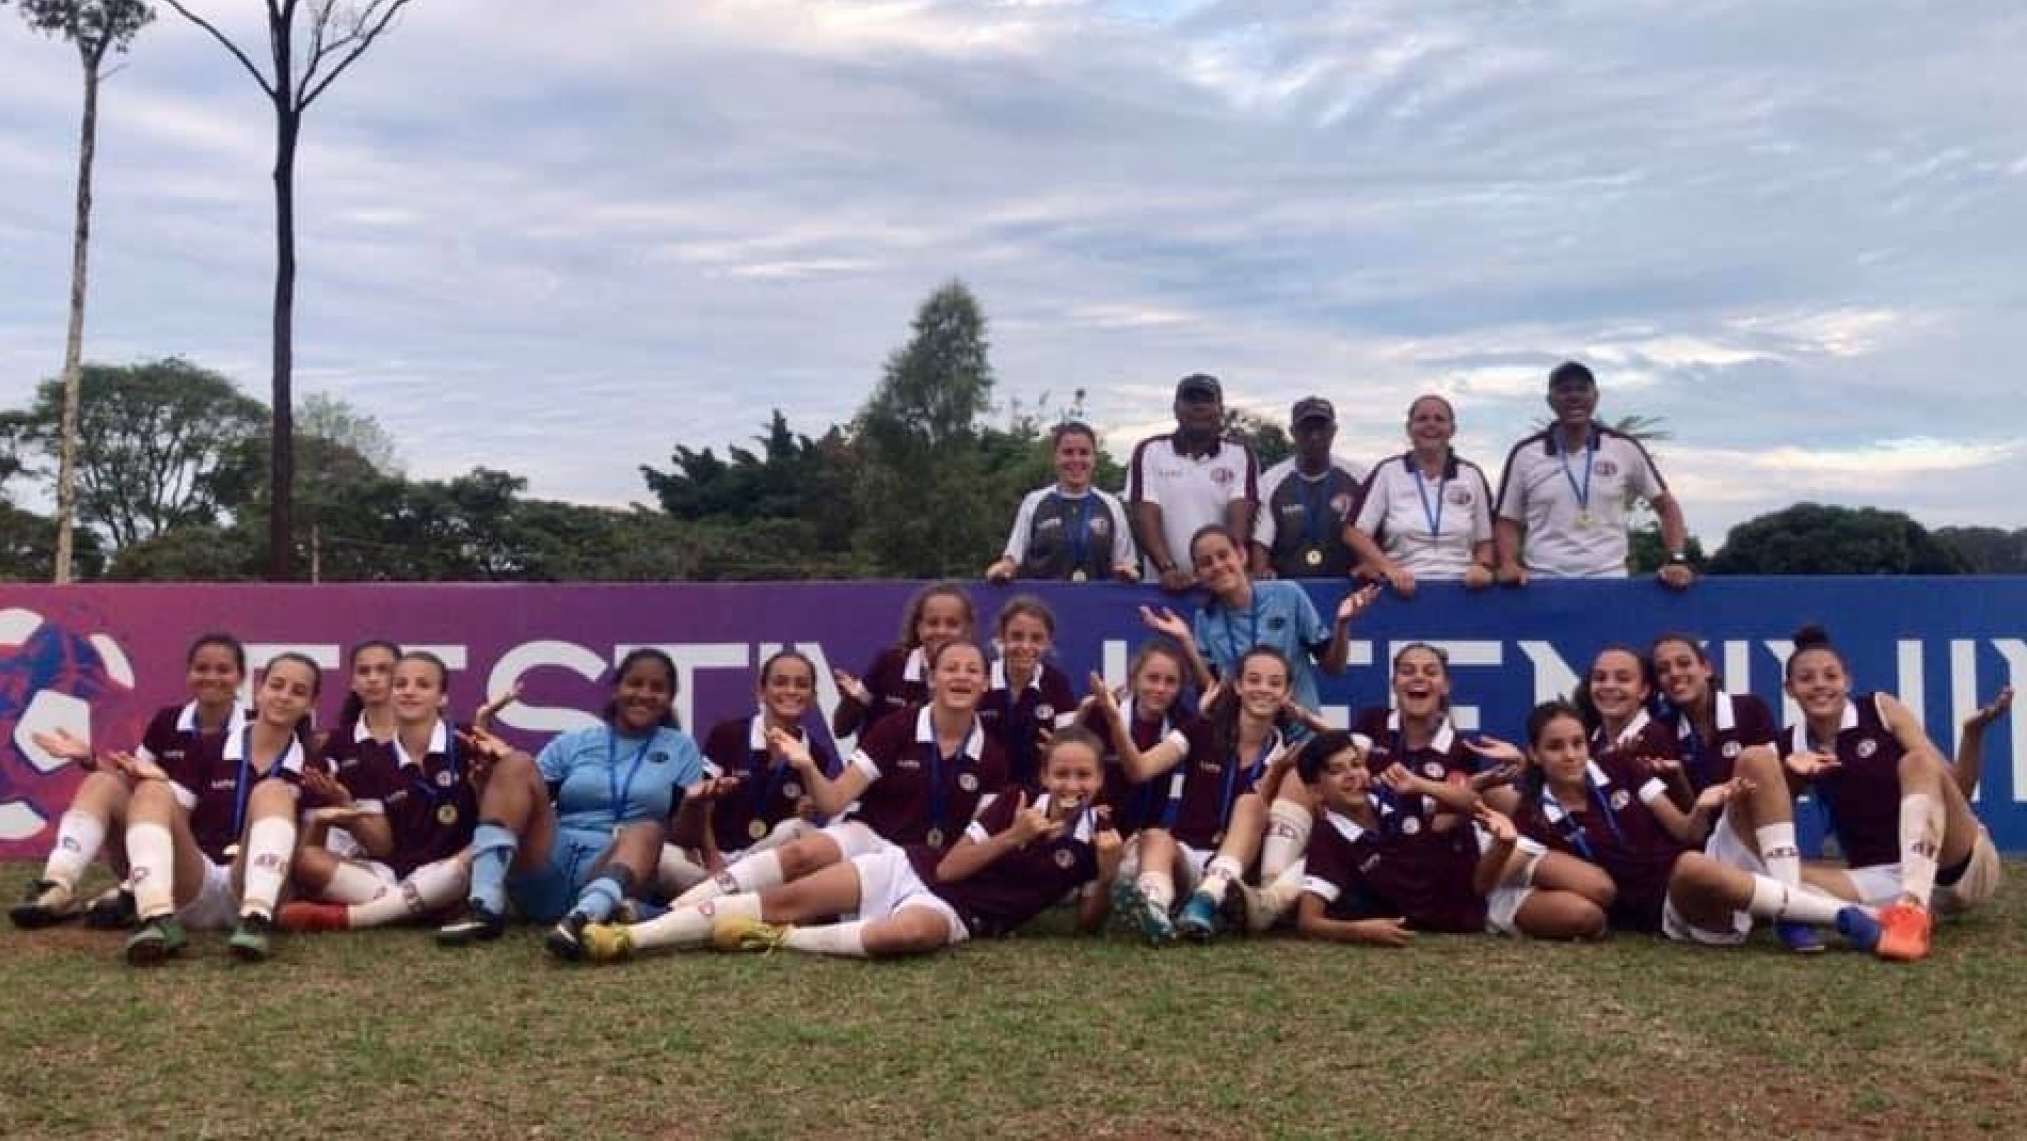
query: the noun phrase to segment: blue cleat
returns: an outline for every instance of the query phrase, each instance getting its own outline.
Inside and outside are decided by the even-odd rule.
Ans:
[[[1792,921],[1779,921],[1774,924],[1774,933],[1779,943],[1789,951],[1802,954],[1822,953],[1827,948],[1814,926]]]
[[[1112,900],[1115,913],[1136,927],[1142,940],[1152,947],[1174,942],[1177,936],[1176,929],[1165,910],[1149,899],[1134,880],[1120,879],[1113,884]]]
[[[1877,919],[1863,908],[1856,906],[1846,906],[1837,913],[1836,924],[1839,934],[1855,949],[1870,952],[1877,949],[1883,933],[1883,926]]]
[[[1221,902],[1204,892],[1195,892],[1187,901],[1175,925],[1179,934],[1195,942],[1208,942],[1215,936]]]

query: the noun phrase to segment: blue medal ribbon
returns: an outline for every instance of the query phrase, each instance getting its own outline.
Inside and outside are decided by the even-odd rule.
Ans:
[[[954,766],[960,764],[980,727],[974,718],[956,752],[948,759],[942,755],[932,727],[930,740],[923,744],[928,771],[929,825],[931,829],[945,832],[947,839],[951,838],[944,819],[947,808],[949,791],[943,779],[943,764],[947,760]]]
[[[1321,479],[1310,481],[1298,471],[1291,475],[1296,482],[1297,492],[1304,508],[1304,540],[1309,547],[1320,550],[1326,547],[1330,536],[1323,523],[1331,514],[1328,494],[1330,483],[1330,468],[1326,469]],[[1320,498],[1311,496],[1312,488],[1324,493]]]
[[[1257,585],[1251,588],[1252,597],[1248,609],[1248,640],[1243,644],[1239,644],[1235,630],[1232,608],[1225,604],[1219,603],[1221,617],[1225,635],[1224,642],[1234,668],[1248,651],[1258,644],[1257,634],[1261,601]]]
[[[1088,523],[1093,495],[1087,491],[1083,496],[1075,498],[1077,514],[1073,525],[1066,517],[1065,521],[1070,541],[1071,571],[1086,569],[1085,565],[1088,553]],[[1056,499],[1067,504],[1072,498],[1056,493]]]
[[[1591,481],[1594,459],[1597,449],[1597,438],[1594,432],[1587,439],[1585,446],[1585,459],[1583,479],[1580,487],[1571,467],[1567,451],[1563,449],[1560,438],[1556,436],[1556,449],[1563,473],[1577,500],[1579,512],[1587,512],[1591,489]]]
[[[792,767],[785,762],[776,760],[770,750],[765,749],[753,755],[761,759],[751,776],[751,789],[748,795],[749,819],[763,821],[767,819],[766,806],[776,797],[786,780],[786,776]],[[764,781],[759,779],[764,773],[767,777]]]
[[[1441,522],[1444,506],[1444,492],[1449,478],[1447,466],[1443,477],[1439,480],[1434,505],[1432,510],[1426,486],[1426,482],[1419,465],[1411,462],[1410,467],[1414,476],[1425,520],[1428,524],[1431,542],[1439,541]]]
[[[441,789],[428,777],[427,752],[417,765],[421,775],[410,777],[410,784],[426,798],[433,809],[443,799],[456,797],[461,774],[459,766],[455,732],[446,725],[446,771],[453,777],[450,786]]]
[[[617,730],[608,728],[608,788],[616,829],[624,823],[627,799],[630,795],[632,785],[655,737],[652,731],[635,752],[623,785],[619,782],[617,758],[619,737]]]

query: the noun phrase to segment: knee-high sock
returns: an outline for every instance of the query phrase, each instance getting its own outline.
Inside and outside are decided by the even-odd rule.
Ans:
[[[47,857],[43,878],[57,883],[68,889],[74,889],[79,879],[103,846],[106,832],[106,823],[94,815],[73,808],[64,812],[60,818],[55,845]]]
[[[1261,854],[1261,881],[1270,884],[1292,863],[1304,854],[1315,817],[1305,806],[1289,798],[1277,798],[1269,808],[1269,820]]]
[[[518,836],[503,825],[492,821],[483,821],[476,827],[471,848],[472,853],[469,890],[470,898],[494,914],[504,914],[506,907],[506,876],[518,847]]]
[[[572,910],[596,922],[605,922],[621,902],[632,893],[635,878],[632,870],[624,865],[612,864],[582,889]]]
[[[168,828],[159,824],[141,823],[128,826],[126,844],[131,870],[130,879],[139,917],[145,920],[170,915],[175,909],[174,884],[174,841]]]
[[[677,907],[652,920],[631,925],[626,929],[636,950],[663,948],[686,949],[702,946],[709,941],[713,924],[720,917],[742,917],[758,919],[762,916],[761,900],[757,894],[735,894],[708,901],[700,905]]]
[[[348,908],[348,923],[354,928],[379,926],[421,917],[457,901],[467,889],[468,876],[458,861],[447,859],[419,867],[404,881],[371,900]]]
[[[1754,916],[1765,919],[1786,920],[1819,925],[1833,925],[1838,914],[1848,903],[1806,886],[1786,884],[1764,876],[1754,875],[1752,894],[1747,910]]]
[[[1936,799],[1923,792],[1902,796],[1899,806],[1899,833],[1903,891],[1927,907],[1934,887],[1944,824],[1944,811]]]
[[[770,850],[750,854],[729,866],[726,871],[687,890],[673,902],[677,906],[695,906],[723,896],[741,893],[756,893],[786,882],[778,851]]]
[[[865,924],[862,920],[816,926],[792,928],[780,944],[785,948],[802,952],[861,958],[868,957],[863,935]]]
[[[1206,895],[1215,900],[1222,900],[1230,885],[1241,878],[1243,870],[1235,860],[1228,856],[1218,855],[1209,862],[1202,881],[1196,890],[1197,894]]]
[[[336,867],[330,880],[319,893],[322,900],[353,905],[366,903],[376,898],[390,886],[365,867],[349,862],[340,862]]]
[[[273,816],[256,819],[248,829],[242,896],[242,914],[255,914],[271,917],[287,875],[297,836],[297,828],[293,816]]]
[[[1761,858],[1772,878],[1782,883],[1796,884],[1801,882],[1800,871],[1801,865],[1794,823],[1789,821],[1762,826],[1755,830],[1755,837]]]

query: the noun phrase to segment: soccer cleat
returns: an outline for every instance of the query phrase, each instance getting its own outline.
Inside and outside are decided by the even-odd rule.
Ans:
[[[276,914],[275,923],[280,930],[288,932],[333,932],[349,930],[349,907],[338,903],[298,900],[283,905]]]
[[[1789,951],[1802,954],[1822,953],[1825,949],[1825,945],[1814,926],[1794,921],[1777,921],[1774,925],[1774,933],[1778,942]]]
[[[1836,917],[1836,926],[1840,935],[1849,945],[1858,950],[1870,952],[1878,947],[1883,931],[1881,924],[1873,915],[1861,907],[1853,905],[1841,908]]]
[[[553,956],[564,961],[574,962],[584,960],[586,953],[582,937],[583,930],[591,924],[590,917],[582,912],[571,911],[553,927],[544,940],[544,947]]]
[[[52,880],[36,880],[29,886],[22,903],[9,910],[9,917],[15,926],[25,930],[46,928],[77,918],[81,913],[75,901],[72,889]]]
[[[1135,926],[1144,942],[1152,947],[1173,942],[1177,936],[1175,927],[1164,909],[1147,896],[1133,880],[1122,878],[1115,881],[1112,890],[1112,900],[1115,913]]]
[[[1183,937],[1195,942],[1208,942],[1215,936],[1220,906],[1218,900],[1206,893],[1199,891],[1192,894],[1184,906],[1175,924],[1177,932]]]
[[[584,926],[578,933],[585,956],[593,962],[615,962],[624,961],[632,957],[634,948],[628,926],[620,923],[595,923]]]
[[[1881,910],[1877,919],[1882,930],[1875,952],[1882,958],[1898,961],[1916,961],[1929,953],[1932,921],[1927,909],[1916,904],[1897,902]]]
[[[123,887],[115,887],[94,898],[86,907],[83,914],[84,927],[95,930],[130,930],[138,924],[137,906],[132,892]]]
[[[255,912],[250,912],[241,916],[239,921],[228,940],[228,949],[234,958],[242,962],[252,963],[264,961],[272,955],[272,935],[276,924],[271,916]]]
[[[793,927],[787,924],[771,924],[758,919],[743,916],[719,917],[713,924],[711,936],[712,947],[720,951],[753,951],[770,952],[783,945]]]
[[[177,953],[187,944],[188,938],[181,924],[171,916],[166,915],[143,921],[125,942],[123,953],[127,962],[132,965],[152,965],[161,962]]]
[[[477,900],[470,900],[457,918],[439,927],[436,938],[438,945],[444,947],[463,947],[477,942],[498,940],[505,930],[505,918]]]

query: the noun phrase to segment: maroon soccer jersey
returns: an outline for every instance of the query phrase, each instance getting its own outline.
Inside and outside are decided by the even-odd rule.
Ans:
[[[966,879],[942,883],[936,873],[944,852],[924,845],[910,846],[906,852],[919,879],[958,913],[974,937],[999,937],[1010,933],[1036,915],[1097,876],[1092,813],[1081,812],[1075,826],[1053,841],[1033,841],[1021,848],[1006,852]],[[981,843],[1011,827],[1020,797],[1002,796],[968,827],[966,835]],[[1046,813],[1051,799],[1045,793],[1033,805]]]
[[[1592,731],[1589,741],[1590,754],[1595,758],[1613,755],[1631,762],[1644,757],[1672,759],[1680,757],[1681,745],[1672,727],[1652,717],[1642,708],[1614,739],[1607,739],[1602,726]]]
[[[766,718],[758,714],[719,723],[708,733],[703,748],[706,777],[741,776],[744,782],[736,792],[719,798],[711,808],[710,823],[720,852],[740,852],[768,834],[774,826],[797,815],[799,802],[808,792],[796,770],[784,762],[777,763],[766,742]],[[840,767],[829,744],[798,728],[815,762],[826,775],[836,776]]]
[[[146,727],[136,755],[145,760],[152,760],[165,767],[173,762],[179,762],[200,737],[216,738],[227,733],[237,733],[244,727],[247,712],[235,705],[224,728],[203,733],[198,730],[197,705],[193,702],[178,706],[168,706],[155,711]]]
[[[451,725],[437,721],[424,757],[412,758],[398,740],[382,742],[369,738],[353,743],[350,754],[332,759],[336,777],[362,807],[378,807],[383,811],[393,838],[393,850],[382,861],[401,878],[426,864],[454,856],[471,842],[478,816],[478,799]]]
[[[1431,931],[1476,932],[1485,930],[1486,904],[1473,885],[1479,854],[1473,830],[1462,828],[1440,833],[1423,825],[1417,817],[1383,819],[1379,827],[1371,830],[1336,812],[1327,810],[1312,834],[1306,856],[1304,891],[1322,897],[1332,918],[1402,917],[1414,928]]]
[[[871,827],[882,838],[899,845],[927,844],[940,847],[953,843],[972,819],[982,797],[1000,795],[1008,790],[1005,753],[985,735],[975,718],[969,733],[955,756],[943,757],[937,745],[928,708],[885,718],[862,738],[850,762],[872,780],[848,817]]]
[[[1004,662],[995,661],[990,670],[990,688],[978,704],[977,715],[985,731],[1007,754],[1011,783],[1035,791],[1040,787],[1039,761],[1041,733],[1070,723],[1075,716],[1077,700],[1066,675],[1054,665],[1042,662],[1029,683],[1016,694],[1008,686]]]
[[[1158,809],[1169,785],[1168,773],[1139,784],[1131,780],[1111,743],[1109,727],[1104,716],[1093,710],[1085,713],[1081,724],[1098,735],[1107,745],[1103,759],[1105,779],[1100,801],[1112,809],[1111,824],[1124,838],[1151,824],[1159,825]],[[1181,721],[1173,721],[1170,716],[1149,720],[1138,717],[1133,699],[1129,698],[1120,703],[1121,716],[1136,747],[1144,752],[1159,744],[1175,727],[1188,725],[1194,718],[1183,712]],[[1170,715],[1182,712],[1171,706]]]
[[[1214,729],[1208,721],[1198,720],[1176,731],[1186,742],[1186,753],[1169,772],[1156,776],[1150,783],[1156,791],[1150,814],[1142,826],[1167,828],[1179,842],[1199,850],[1215,850],[1229,824],[1232,807],[1240,797],[1253,791],[1267,760],[1282,742],[1278,730],[1272,734],[1258,757],[1239,758],[1228,751],[1221,756],[1216,746]]]
[[[1367,757],[1368,771],[1376,778],[1395,763],[1401,763],[1417,777],[1438,782],[1465,783],[1476,768],[1473,756],[1465,747],[1461,737],[1446,717],[1429,745],[1413,748],[1406,745],[1398,710],[1376,707],[1362,710],[1354,722],[1353,732],[1370,741]],[[1392,797],[1397,803],[1394,807],[1420,817],[1425,824],[1441,810],[1431,798],[1418,796]]]
[[[1847,862],[1852,868],[1896,864],[1901,860],[1898,827],[1901,792],[1898,767],[1905,750],[1891,728],[1886,725],[1879,709],[1881,694],[1873,693],[1848,699],[1837,736],[1828,750],[1809,740],[1806,723],[1797,723],[1778,738],[1782,757],[1809,750],[1833,751],[1841,766],[1811,784],[1825,805]]]
[[[1615,926],[1651,931],[1659,930],[1668,882],[1676,862],[1686,848],[1667,831],[1645,802],[1666,795],[1659,780],[1639,773],[1625,756],[1608,753],[1591,761],[1587,778],[1587,796],[1581,809],[1572,811],[1555,800],[1545,789],[1537,796],[1524,796],[1514,821],[1521,833],[1546,845],[1597,865],[1609,875],[1617,889],[1617,898],[1609,917]]]
[[[1660,721],[1675,734],[1679,755],[1692,788],[1698,793],[1732,779],[1737,758],[1745,748],[1773,743],[1776,736],[1775,722],[1766,703],[1751,694],[1734,695],[1715,689],[1711,694],[1714,733],[1708,741],[1697,732],[1689,717],[1670,706],[1665,709]]]
[[[299,785],[306,760],[304,744],[292,734],[287,749],[264,774],[243,761],[250,727],[236,732],[195,736],[178,761],[158,760],[170,779],[176,799],[188,813],[191,832],[200,850],[216,864],[229,863],[225,849],[238,844],[245,824],[246,805],[255,784],[268,775]]]
[[[926,701],[928,697],[926,654],[919,648],[912,650],[890,647],[881,651],[867,668],[861,680],[867,692],[867,701],[863,704],[843,695],[833,720],[833,732],[839,736],[865,732],[892,714]]]

